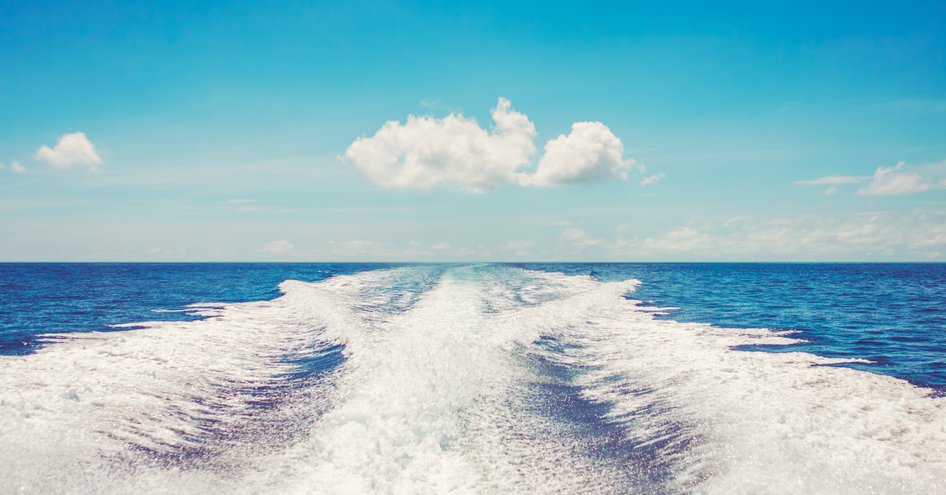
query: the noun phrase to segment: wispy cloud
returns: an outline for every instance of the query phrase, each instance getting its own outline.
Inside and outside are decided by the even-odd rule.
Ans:
[[[802,186],[830,186],[823,190],[823,193],[827,195],[835,195],[840,191],[841,186],[860,183],[870,180],[872,176],[837,176],[827,176],[814,179],[800,180],[793,183]]]
[[[667,176],[662,172],[658,173],[645,176],[641,179],[640,184],[642,186],[646,186],[654,184],[664,179]]]
[[[868,196],[888,196],[914,194],[936,189],[946,188],[946,162],[918,167],[908,167],[905,161],[900,161],[895,166],[889,167],[881,166],[876,168],[873,175],[855,176],[844,175],[828,176],[812,179],[795,181],[795,185],[808,186],[830,186],[824,190],[825,194],[833,195],[839,192],[841,186],[869,182],[866,186],[862,187],[857,191],[857,195]]]
[[[832,186],[850,184],[863,182],[871,179],[871,176],[826,176],[814,179],[796,181],[794,184],[806,186],[820,186],[827,185]]]
[[[280,240],[276,240],[265,243],[260,247],[260,251],[268,254],[277,255],[284,255],[292,252],[295,250],[295,246],[292,242],[282,239]]]
[[[933,188],[941,186],[914,170],[907,169],[905,161],[900,161],[893,167],[881,167],[877,168],[870,184],[858,191],[858,194],[872,196],[913,194],[927,191]]]
[[[262,212],[285,213],[293,213],[295,210],[260,203],[257,199],[232,199],[216,203],[222,207],[233,211],[242,212]]]
[[[597,246],[602,243],[602,239],[591,237],[584,229],[576,227],[572,227],[564,230],[559,237],[559,242],[564,245],[572,248],[576,253],[588,247]]]
[[[653,235],[633,237],[622,232],[614,242],[604,243],[607,249],[625,258],[673,260],[679,259],[729,260],[734,259],[821,259],[885,259],[897,255],[917,259],[936,259],[946,253],[946,212],[915,210],[908,212],[868,212],[861,214],[841,216],[807,215],[767,217],[761,216],[741,216],[728,219],[694,219],[687,223]]]
[[[12,161],[9,165],[9,169],[13,172],[17,174],[21,174],[25,173],[27,169],[17,161]],[[0,170],[8,168],[6,164],[0,163]]]

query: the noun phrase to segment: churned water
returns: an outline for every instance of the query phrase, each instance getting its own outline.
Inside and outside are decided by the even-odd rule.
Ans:
[[[946,309],[946,264],[519,264],[381,265],[369,264],[0,264],[0,490],[39,493],[131,492],[374,493],[946,493]]]

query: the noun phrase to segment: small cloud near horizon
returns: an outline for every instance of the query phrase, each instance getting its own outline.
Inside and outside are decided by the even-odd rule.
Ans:
[[[829,186],[823,192],[827,195],[834,195],[838,193],[840,186],[870,182],[856,191],[859,196],[892,196],[914,194],[936,189],[946,188],[946,168],[946,162],[922,167],[908,167],[905,161],[899,161],[894,167],[878,166],[873,175],[859,176],[827,176],[814,179],[798,180],[794,184],[804,186]]]
[[[17,161],[11,161],[8,166],[0,162],[0,170],[6,169],[8,167],[14,173],[19,174],[23,174],[28,170]]]
[[[645,176],[641,179],[640,184],[642,186],[647,186],[655,184],[663,179],[667,176],[662,172],[658,173]]]
[[[103,163],[94,146],[82,131],[61,135],[58,139],[57,144],[51,148],[45,145],[40,146],[34,156],[36,160],[46,163],[55,168],[68,169],[75,165],[86,165],[89,171],[95,173],[99,171],[98,166]]]
[[[282,239],[280,240],[276,240],[265,243],[260,247],[260,251],[271,254],[286,254],[295,250],[295,246],[292,242]]]
[[[892,167],[881,167],[877,168],[870,184],[866,187],[859,190],[857,194],[869,196],[902,195],[924,192],[938,186],[914,170],[906,169],[906,161],[901,161]]]
[[[580,251],[585,248],[589,247],[596,246],[602,243],[601,239],[590,237],[584,229],[576,227],[566,228],[560,235],[559,238],[560,243],[570,246],[576,250],[574,251]]]
[[[819,186],[824,185],[835,186],[863,182],[871,179],[871,176],[826,176],[815,179],[794,181],[795,185],[812,186]]]

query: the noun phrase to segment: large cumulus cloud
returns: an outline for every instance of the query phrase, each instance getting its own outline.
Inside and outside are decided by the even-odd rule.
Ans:
[[[626,179],[626,171],[634,162],[623,158],[623,144],[611,131],[608,127],[599,122],[578,122],[573,124],[570,134],[560,136],[547,142],[535,173],[529,177],[526,182],[531,185],[547,186],[598,182],[613,178]]]
[[[513,109],[509,100],[500,98],[492,113],[492,130],[483,129],[474,119],[452,113],[444,118],[409,116],[405,122],[388,121],[373,136],[358,138],[349,147],[343,156],[371,181],[383,187],[398,188],[430,189],[439,186],[457,187],[473,192],[483,192],[504,184],[523,186],[554,186],[596,182],[612,179],[625,179],[634,162],[623,157],[623,143],[601,122],[575,122],[569,134],[556,137],[545,144],[543,153],[534,166],[536,128],[526,115]]]

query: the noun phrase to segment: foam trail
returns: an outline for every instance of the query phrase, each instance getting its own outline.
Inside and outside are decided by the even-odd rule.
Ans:
[[[334,378],[344,370],[328,367],[329,375],[312,377],[305,366],[338,361],[345,337],[358,339],[349,328],[369,328],[385,304],[393,311],[408,308],[414,299],[403,297],[394,305],[374,292],[376,286],[401,285],[435,275],[436,270],[413,271],[393,270],[332,279],[318,285],[287,281],[280,287],[285,294],[276,300],[253,303],[192,305],[209,319],[187,322],[147,322],[128,325],[135,331],[56,335],[45,338],[54,343],[23,359],[3,358],[0,363],[0,457],[3,463],[2,484],[38,493],[110,491],[122,492],[143,487],[150,491],[200,491],[203,486],[219,486],[222,471],[237,472],[253,462],[244,455],[251,451],[254,456],[306,433],[307,425],[331,403]],[[192,470],[205,458],[216,462],[211,471]],[[188,476],[172,475],[180,467],[189,468]]]
[[[517,456],[506,450],[496,425],[534,429],[538,419],[512,407],[508,400],[529,372],[519,367],[509,351],[521,333],[517,327],[493,325],[491,316],[483,311],[487,292],[478,272],[457,269],[424,296],[410,312],[397,316],[377,338],[351,346],[350,371],[340,386],[344,390],[334,408],[323,416],[313,430],[310,440],[267,462],[282,467],[277,471],[289,474],[276,490],[281,492],[368,493],[471,493],[532,490],[549,493],[586,489],[594,467],[570,458],[558,440],[537,439]],[[498,478],[493,471],[510,470]]]
[[[649,308],[626,298],[638,282],[601,283],[586,277],[480,265],[460,267],[417,267],[340,276],[319,283],[283,282],[281,298],[255,303],[192,306],[209,318],[201,321],[136,323],[133,331],[64,335],[34,355],[0,358],[0,485],[37,493],[133,492],[349,493],[946,493],[946,401],[898,379],[832,366],[845,361],[798,353],[764,353],[733,350],[745,344],[781,345],[795,341],[789,332],[726,329],[654,319],[670,308]]]
[[[573,315],[574,299],[550,304],[524,319],[522,326],[534,326],[568,344],[565,351],[550,357],[582,370],[574,377],[588,399],[611,407],[606,419],[624,427],[635,448],[651,448],[671,472],[670,489],[675,492],[728,493],[945,493],[946,484],[946,401],[901,380],[850,369],[826,366],[846,362],[802,353],[767,353],[735,351],[733,347],[743,345],[776,345],[794,342],[785,331],[720,329],[706,325],[659,321],[645,312],[635,311],[636,302],[621,297],[633,284],[604,284],[580,297],[598,300],[585,305],[588,311]]]

